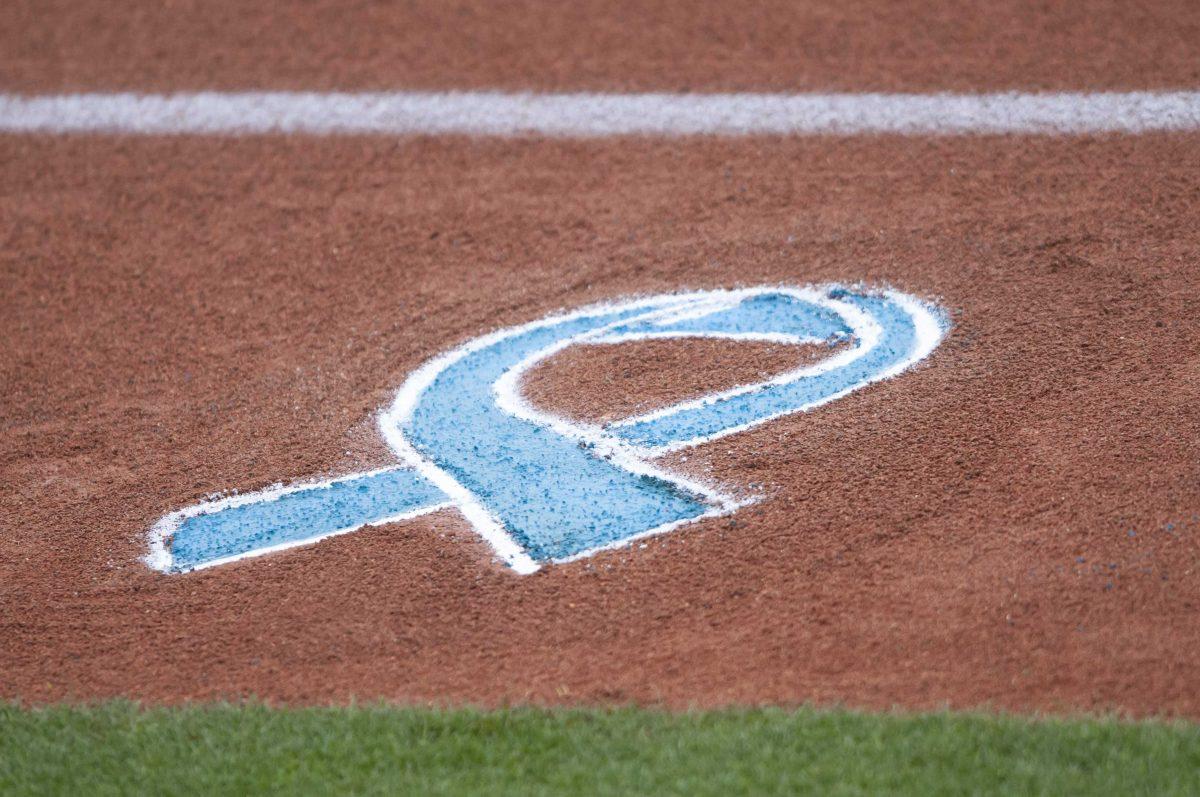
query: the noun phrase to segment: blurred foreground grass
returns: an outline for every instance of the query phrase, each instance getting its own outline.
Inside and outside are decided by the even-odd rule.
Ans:
[[[629,708],[544,710],[525,708],[490,711],[372,706],[293,708],[222,704],[164,708],[119,702],[90,706],[57,706],[29,709],[0,703],[0,794],[246,794],[250,793],[591,794],[850,794],[857,793],[946,794],[974,793],[1123,794],[1200,793],[1200,726],[1185,723],[1123,722],[1110,719],[1035,719],[977,714],[871,714],[847,711],[759,709],[677,713]]]

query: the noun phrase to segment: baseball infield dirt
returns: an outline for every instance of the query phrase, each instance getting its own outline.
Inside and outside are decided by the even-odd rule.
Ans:
[[[159,701],[245,696],[299,702],[376,698],[440,702],[649,702],[674,706],[761,702],[1125,711],[1200,716],[1200,573],[1200,135],[1102,138],[812,139],[550,141],[0,137],[0,485],[0,697],[37,701],[122,695]],[[836,281],[888,285],[939,301],[954,321],[946,342],[916,369],[823,407],[694,449],[675,465],[730,487],[761,484],[767,498],[730,516],[522,578],[498,565],[454,510],[188,575],[162,576],[141,564],[147,528],[161,515],[215,492],[344,472],[388,461],[372,420],[413,367],[482,332],[600,299],[682,289]],[[539,403],[597,417],[694,390],[698,378],[734,378],[785,367],[804,352],[653,345],[654,369],[629,370],[635,349],[576,352],[532,375]]]
[[[307,91],[373,89],[487,89],[561,91],[967,91],[1191,88],[1200,83],[1200,6],[1190,0],[1048,2],[1021,0],[962,3],[945,0],[750,0],[733,4],[719,0],[573,0],[518,0],[418,0],[402,3],[348,3],[337,0],[294,0],[255,4],[228,0],[127,0],[118,14],[106,0],[7,0],[0,9],[0,81],[7,91],[179,91],[269,88]]]

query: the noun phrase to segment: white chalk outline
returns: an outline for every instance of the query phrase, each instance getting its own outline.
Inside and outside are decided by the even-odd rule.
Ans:
[[[918,339],[912,355],[886,371],[827,398],[710,435],[650,450],[629,445],[593,425],[583,424],[537,410],[524,399],[519,388],[522,376],[539,362],[574,344],[603,342],[611,329],[647,321],[665,325],[732,307],[752,296],[780,293],[828,307],[843,317],[851,328],[857,344],[825,360],[752,385],[742,386],[692,402],[684,402],[655,412],[664,415],[837,368],[867,354],[878,342],[881,330],[877,322],[858,308],[827,295],[843,286],[800,287],[772,286],[731,290],[722,289],[601,303],[498,331],[473,340],[426,363],[405,382],[390,408],[380,416],[380,431],[396,455],[450,495],[482,537],[491,545],[499,557],[520,574],[533,573],[541,566],[526,553],[505,528],[465,487],[410,445],[402,432],[425,390],[441,372],[464,357],[512,336],[585,317],[645,307],[647,314],[624,318],[600,328],[559,340],[531,354],[505,372],[492,386],[498,407],[509,414],[546,427],[562,435],[593,447],[597,454],[630,471],[664,480],[703,498],[715,506],[712,511],[693,518],[676,521],[551,562],[573,561],[599,551],[618,548],[708,517],[727,514],[748,503],[676,473],[663,470],[647,461],[666,452],[704,443],[792,413],[806,411],[906,369],[932,351],[945,333],[933,312],[913,298],[892,290],[870,291],[895,301],[913,316]],[[671,336],[729,338],[729,333],[688,333]],[[733,338],[778,340],[778,336],[733,333]],[[656,334],[634,332],[614,337],[620,340],[642,339]]]
[[[519,574],[531,574],[541,567],[509,533],[502,523],[465,487],[452,476],[423,455],[409,443],[402,430],[414,412],[422,395],[440,373],[466,356],[505,340],[538,329],[593,315],[610,314],[616,309],[655,308],[665,305],[683,305],[693,294],[670,294],[622,302],[597,303],[571,312],[554,314],[526,324],[504,329],[476,338],[429,361],[413,372],[401,387],[389,408],[380,414],[378,424],[385,441],[397,456],[446,493],[457,506],[478,533],[493,549],[498,557]]]
[[[240,493],[217,499],[202,502],[168,514],[155,523],[148,534],[149,551],[141,559],[149,568],[163,572],[176,572],[174,558],[166,544],[186,519],[248,504],[271,502],[289,494],[316,488],[325,488],[337,483],[407,469],[402,466],[389,466],[333,478],[299,482],[286,485],[277,483],[265,489],[248,493]],[[396,522],[452,507],[452,503],[447,501],[376,520],[212,560],[187,568],[186,572],[196,571],[277,551],[313,544],[328,538],[353,532],[363,528]]]
[[[283,133],[318,135],[433,135],[595,137],[630,135],[672,136],[827,135],[889,134],[910,135],[1018,134],[1053,135],[1200,130],[1200,91],[929,93],[805,93],[549,93],[481,91],[306,92],[266,91],[230,92],[204,91],[167,94],[103,93],[36,95],[0,94],[0,132],[34,133],[169,134],[245,135]]]
[[[641,448],[644,456],[655,457],[738,433],[791,414],[808,411],[836,400],[872,383],[893,377],[929,355],[942,339],[945,329],[934,314],[922,303],[905,294],[896,291],[885,290],[876,292],[902,306],[913,319],[917,340],[911,355],[899,363],[843,390],[808,403],[739,425],[726,427],[717,432],[657,447]],[[854,336],[865,342],[810,366],[804,366],[758,383],[744,385],[614,422],[611,426],[618,427],[669,416],[685,410],[711,405],[735,396],[758,391],[766,387],[790,383],[802,378],[818,375],[849,364],[875,346],[881,331],[876,321],[853,305],[827,298],[823,302],[843,315],[854,331]],[[784,293],[789,291],[772,289]]]
[[[497,406],[508,414],[547,428],[589,447],[603,458],[631,472],[663,480],[704,499],[713,509],[698,516],[669,522],[625,538],[587,549],[567,557],[551,559],[555,563],[569,562],[589,556],[599,551],[624,547],[635,541],[668,532],[689,523],[730,513],[753,501],[724,494],[718,489],[654,465],[650,460],[659,455],[657,451],[631,445],[608,433],[605,427],[573,421],[537,409],[526,401],[520,389],[525,374],[540,363],[573,345],[584,344],[597,345],[666,337],[777,341],[788,337],[790,342],[813,342],[811,338],[773,334],[690,331],[658,333],[649,330],[609,335],[611,329],[647,322],[662,326],[699,318],[734,307],[750,297],[767,294],[784,294],[834,309],[848,322],[858,343],[851,349],[823,362],[838,361],[830,368],[843,365],[863,355],[873,347],[879,336],[878,325],[855,308],[833,300],[813,289],[759,287],[748,289],[708,291],[682,295],[688,302],[681,306],[673,304],[632,318],[625,318],[600,328],[559,340],[529,355],[503,374],[493,385]],[[712,395],[726,397],[759,389],[776,381],[767,381]],[[658,411],[664,416],[691,406],[704,406],[693,402],[683,402]],[[790,371],[791,382],[808,373],[818,372],[815,366]],[[615,304],[607,312],[621,310],[625,305]],[[697,438],[697,444],[707,441]]]
[[[247,504],[275,500],[290,493],[410,467],[445,493],[450,500],[399,515],[206,562],[191,569],[197,570],[304,545],[363,528],[399,521],[452,507],[457,508],[502,561],[522,576],[541,569],[503,525],[468,489],[412,446],[402,432],[425,391],[445,369],[474,352],[527,332],[590,316],[646,308],[645,314],[625,317],[605,326],[556,341],[532,353],[504,372],[491,387],[500,410],[544,427],[589,446],[600,456],[632,472],[661,479],[702,498],[714,507],[702,515],[675,521],[553,561],[561,564],[620,547],[704,519],[728,514],[756,499],[734,497],[682,475],[661,469],[648,461],[669,452],[709,442],[787,415],[807,411],[873,383],[897,375],[932,353],[948,328],[927,304],[895,290],[858,288],[858,292],[885,297],[900,305],[913,319],[918,341],[909,356],[891,367],[833,395],[741,425],[665,446],[648,448],[630,445],[608,433],[605,429],[672,414],[845,366],[878,345],[880,325],[863,310],[828,295],[845,286],[826,285],[803,287],[777,286],[685,292],[597,303],[477,337],[430,360],[413,371],[378,417],[379,433],[403,464],[324,480],[304,482],[203,502],[166,515],[149,530],[149,552],[142,560],[151,568],[170,573],[175,563],[166,543],[186,518]],[[614,328],[646,322],[664,326],[731,308],[752,296],[783,293],[836,311],[851,329],[852,346],[816,364],[803,366],[772,378],[662,408],[603,427],[576,422],[536,409],[525,400],[520,389],[523,376],[540,362],[573,345],[607,345],[626,341],[662,338],[708,338],[796,343],[816,343],[813,338],[776,333],[668,332],[648,331],[610,334]]]

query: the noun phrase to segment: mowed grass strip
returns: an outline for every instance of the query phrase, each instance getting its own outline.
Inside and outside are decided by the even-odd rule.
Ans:
[[[257,793],[586,794],[791,794],[796,792],[934,794],[986,793],[1159,794],[1200,792],[1200,726],[1180,723],[1077,719],[1034,719],[976,714],[870,714],[844,711],[767,709],[677,713],[648,710],[444,710],[379,706],[272,708],[257,704],[143,708],[121,701],[97,706],[55,706],[30,710],[0,703],[0,794],[234,794]]]

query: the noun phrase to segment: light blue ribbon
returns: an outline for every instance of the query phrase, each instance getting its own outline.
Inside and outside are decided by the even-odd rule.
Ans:
[[[714,512],[715,499],[681,479],[629,467],[607,449],[500,406],[496,391],[506,374],[567,343],[601,343],[645,337],[706,336],[828,343],[833,367],[813,367],[794,375],[620,422],[595,431],[619,450],[652,453],[695,444],[787,414],[814,407],[909,365],[935,345],[944,325],[935,309],[903,295],[836,288],[821,292],[785,289],[690,294],[598,307],[488,336],[482,345],[467,345],[429,380],[395,426],[416,456],[419,468],[395,467],[275,493],[203,505],[170,517],[170,570],[181,571],[398,518],[455,501],[427,477],[435,467],[443,484],[449,478],[473,497],[533,562],[564,560]],[[936,338],[930,344],[929,319],[936,325]]]

